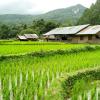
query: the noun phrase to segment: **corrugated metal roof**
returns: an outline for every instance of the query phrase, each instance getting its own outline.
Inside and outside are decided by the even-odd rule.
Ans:
[[[78,33],[76,34],[78,35],[83,35],[94,34],[98,34],[96,33],[100,32],[100,25],[96,25],[94,26],[90,26],[82,31]]]
[[[18,36],[19,39],[23,40],[27,40],[28,39],[24,36]]]
[[[85,25],[81,25],[77,26],[65,27],[57,28],[53,30],[52,30],[49,32],[43,35],[50,35],[63,34],[75,34],[85,28],[89,26],[89,24]]]
[[[35,34],[24,34],[24,36],[28,39],[33,39],[31,38],[35,39],[38,39],[39,37]]]

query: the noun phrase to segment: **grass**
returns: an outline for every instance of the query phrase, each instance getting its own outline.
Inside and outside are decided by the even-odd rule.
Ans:
[[[83,98],[82,100],[85,100],[86,97],[87,99],[90,95],[90,91],[92,93],[92,92],[96,94],[96,91],[91,89],[94,88],[94,87],[100,90],[100,86],[95,84],[94,85],[94,81],[96,81],[100,80],[100,67],[96,67],[98,68],[89,68],[85,70],[81,70],[73,73],[71,75],[71,73],[67,76],[66,77],[62,85],[63,89],[62,92],[63,90],[63,97],[69,99],[67,98],[71,98],[73,100],[77,100],[80,95],[82,99]],[[93,94],[91,94],[91,99],[94,100],[92,96]],[[87,94],[89,93],[89,95],[86,95]],[[85,96],[85,98],[83,97]],[[94,96],[95,98],[95,95]]]
[[[100,51],[98,50],[93,50],[95,51],[90,51],[75,53],[69,54],[71,55],[63,54],[58,54],[51,56],[39,57],[35,57],[27,55],[23,57],[15,58],[11,58],[1,61],[0,62],[0,72],[2,87],[2,92],[4,99],[4,100],[8,100],[12,95],[11,94],[13,90],[13,95],[15,99],[19,99],[21,97],[21,93],[24,100],[30,100],[33,98],[37,98],[38,96],[38,100],[41,100],[41,98],[45,98],[46,100],[46,95],[48,98],[48,100],[51,99],[52,96],[51,95],[53,91],[52,90],[50,95],[47,95],[47,92],[49,88],[53,88],[51,85],[53,81],[60,77],[61,75],[65,73],[69,73],[82,69],[94,67],[98,67],[100,64],[100,60],[99,62],[100,56]]]
[[[92,83],[88,81],[86,82],[83,80],[78,80],[74,86],[72,93],[72,95],[71,99],[74,100],[78,100],[80,98],[83,100],[88,100],[86,99],[91,98],[93,100],[97,100],[98,97],[98,100],[100,99],[100,81],[93,81]]]
[[[55,43],[51,42],[30,42],[32,41],[27,42],[13,41],[0,41],[0,55],[13,55],[17,54],[17,55],[29,53],[34,52],[46,51],[55,50],[59,50],[63,49],[61,50],[67,49],[78,48],[83,47],[89,44],[78,44],[80,45],[74,44],[66,44],[58,42],[53,42]]]
[[[76,50],[83,48],[87,48],[85,47],[89,45],[87,44],[68,44],[56,42],[55,43],[51,42],[30,42],[11,41],[0,41],[0,54],[1,56],[12,55],[13,57],[9,57],[6,59],[0,59],[0,98],[3,98],[3,100],[13,99],[16,100],[62,100],[61,94],[58,93],[60,90],[61,81],[59,80],[62,76],[68,74],[66,73],[71,73],[79,70],[92,68],[100,66],[100,49],[88,50],[76,52]],[[52,52],[50,55],[42,56],[25,55],[25,56],[14,57],[15,53],[16,54],[18,55],[25,54],[35,52],[40,52],[44,51],[45,52],[50,51],[51,53],[51,50],[56,51],[58,50],[59,52],[52,55]],[[69,50],[69,51],[72,50],[73,52],[74,53],[71,52],[70,54],[61,52],[60,50],[64,51]]]

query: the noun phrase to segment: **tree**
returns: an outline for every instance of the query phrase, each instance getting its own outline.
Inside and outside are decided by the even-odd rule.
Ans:
[[[24,28],[22,29],[27,29],[27,25],[25,24],[21,26]]]
[[[6,25],[2,25],[0,29],[0,37],[1,39],[5,39],[9,37],[10,28]]]
[[[39,34],[40,35],[45,33],[57,27],[59,27],[59,25],[61,24],[50,21],[46,21],[42,19],[41,19],[37,21],[33,21],[33,23],[31,27],[36,33],[37,34]]]
[[[51,30],[60,26],[60,24],[59,23],[51,22],[46,22],[44,29],[43,28],[42,33],[45,33]]]
[[[27,34],[36,34],[36,33],[33,29],[29,28],[28,28],[24,30],[23,30],[19,33],[20,35]]]
[[[46,21],[42,19],[34,21],[33,20],[33,24],[31,25],[22,24],[18,25],[0,25],[0,38],[2,39],[15,38],[19,33],[20,35],[27,34],[36,34],[40,35],[45,33],[57,27],[59,27],[59,25],[61,24],[50,21]]]
[[[91,4],[93,5],[89,8],[91,9],[86,9],[86,10],[81,18],[79,19],[78,24],[89,24],[93,25],[100,24],[100,0],[96,0],[98,1],[94,4]]]

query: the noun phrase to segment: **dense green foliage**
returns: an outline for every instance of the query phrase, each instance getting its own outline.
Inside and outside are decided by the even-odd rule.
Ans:
[[[3,24],[1,25],[0,26],[0,39],[4,39],[15,38],[16,36],[20,31],[22,27],[20,26],[10,26]]]
[[[42,19],[36,21],[35,22],[34,20],[32,24],[28,25],[24,24],[16,25],[9,25],[1,24],[0,27],[0,39],[3,39],[16,38],[16,37],[19,33],[20,35],[27,34],[39,34],[37,35],[43,34],[55,28],[60,26],[60,23],[53,22],[49,21],[46,21]]]
[[[95,25],[100,24],[100,0],[96,0],[98,1],[94,4],[92,4],[92,5],[88,10],[87,8],[83,15],[79,20],[78,24],[90,24]]]
[[[20,23],[27,24],[32,24],[32,21],[35,20],[43,19],[51,21],[52,19],[52,21],[56,21],[61,23],[65,23],[69,25],[70,24],[74,24],[80,17],[83,13],[86,8],[81,5],[75,5],[77,6],[69,7],[64,9],[60,9],[52,11],[49,12],[44,14],[38,15],[0,15],[0,21],[1,23],[10,24],[22,24]],[[79,8],[79,12],[76,11],[78,10]],[[76,12],[78,13],[76,15],[75,11]]]
[[[33,24],[29,27],[35,31],[35,33],[39,34],[39,35],[47,32],[55,28],[60,26],[60,23],[58,23],[51,21],[46,21],[42,19],[35,21],[33,21]]]

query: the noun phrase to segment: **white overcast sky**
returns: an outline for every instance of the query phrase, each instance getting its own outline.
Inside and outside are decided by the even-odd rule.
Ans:
[[[35,14],[44,13],[55,9],[64,8],[78,4],[81,4],[86,7],[90,7],[91,4],[96,2],[96,0],[0,0],[0,14]]]

